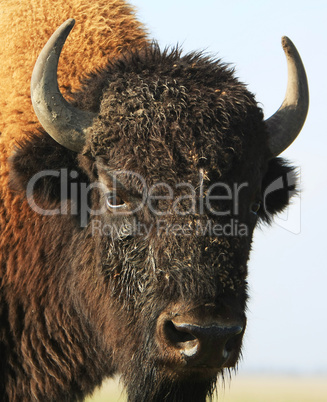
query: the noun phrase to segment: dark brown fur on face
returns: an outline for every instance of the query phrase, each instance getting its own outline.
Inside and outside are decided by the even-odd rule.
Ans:
[[[266,206],[253,213],[250,206],[264,198],[265,190],[278,178],[285,178],[294,171],[278,158],[269,161],[262,113],[250,92],[234,78],[233,73],[226,65],[197,54],[182,56],[179,50],[161,52],[155,44],[129,51],[89,76],[72,95],[76,107],[100,113],[89,131],[85,150],[79,156],[56,143],[42,130],[31,133],[28,139],[20,140],[9,164],[10,187],[2,188],[0,223],[2,232],[0,270],[0,394],[4,401],[26,400],[51,401],[81,400],[107,377],[120,372],[127,388],[130,401],[203,401],[214,392],[217,370],[188,371],[183,368],[183,361],[163,350],[157,336],[157,318],[166,312],[178,315],[179,309],[197,317],[207,304],[225,318],[229,316],[246,326],[247,266],[253,231],[259,220],[269,221],[272,215],[285,207],[294,188],[285,186],[265,198]],[[74,213],[43,216],[33,212],[26,201],[26,188],[31,178],[43,170],[59,172],[36,182],[33,195],[38,206],[46,210],[61,207],[61,169],[67,169],[68,189],[74,183],[78,189],[100,180],[110,187],[111,174],[118,170],[133,171],[144,178],[148,187],[161,181],[172,186],[185,181],[196,188],[201,180],[205,192],[215,181],[230,185],[248,182],[247,191],[241,192],[238,221],[249,229],[246,235],[225,236],[199,235],[193,231],[187,236],[154,230],[161,219],[166,229],[175,224],[196,224],[200,221],[226,225],[233,216],[216,216],[207,210],[201,215],[190,211],[187,202],[181,202],[179,211],[189,211],[184,215],[171,213],[161,216],[151,213],[147,205],[135,213],[117,217],[109,210],[98,216],[82,216],[86,203],[94,208],[101,204],[101,196],[95,189],[86,200],[68,192],[66,196],[76,202]],[[122,177],[125,190],[120,196],[132,205],[141,195],[142,190],[136,177]],[[163,199],[155,204],[156,212],[172,211],[171,203]],[[103,233],[95,228],[114,223],[120,233]],[[236,364],[240,352],[241,336],[231,358],[230,367]],[[147,233],[136,233],[131,225],[136,222],[145,226]],[[230,205],[220,200],[216,207],[223,210]]]
[[[80,228],[78,216],[33,217],[32,226],[22,221],[20,232],[26,234],[27,242],[34,244],[33,250],[22,250],[22,243],[16,250],[10,250],[7,272],[16,271],[9,276],[11,292],[6,292],[5,300],[9,310],[3,312],[2,322],[16,323],[12,346],[6,345],[6,357],[3,361],[3,371],[9,377],[11,365],[19,382],[16,388],[17,395],[25,390],[26,372],[37,373],[34,393],[41,401],[45,393],[56,398],[77,397],[91,391],[105,377],[117,371],[122,374],[128,389],[130,401],[151,400],[201,401],[214,390],[215,376],[197,381],[185,374],[175,373],[163,360],[155,336],[157,317],[171,304],[180,302],[190,307],[210,302],[222,309],[228,309],[243,320],[247,297],[246,268],[252,234],[257,219],[250,212],[251,201],[260,198],[266,187],[278,177],[291,172],[278,158],[268,164],[265,158],[265,135],[261,112],[252,97],[225,66],[197,55],[181,57],[178,51],[161,53],[155,46],[124,57],[89,79],[75,96],[78,107],[94,110],[102,92],[100,113],[89,134],[89,139],[83,155],[78,156],[57,144],[44,133],[22,143],[11,160],[11,186],[24,198],[24,191],[30,177],[42,170],[59,170],[65,168],[79,173],[77,181],[87,183],[97,180],[103,172],[121,169],[133,170],[146,178],[148,186],[161,181],[171,184],[183,181],[196,185],[200,171],[205,171],[205,188],[219,180],[229,183],[247,181],[250,187],[242,200],[240,219],[248,225],[250,232],[246,237],[174,236],[150,232],[148,236],[126,235],[119,238],[92,233],[92,222],[97,218],[104,224],[114,219],[109,212],[99,217],[90,217],[87,227]],[[53,208],[60,203],[60,180],[52,177],[41,181],[35,188],[35,199],[44,208]],[[158,218],[143,210],[118,222],[121,229],[134,218],[150,227]],[[269,213],[282,209],[288,201],[286,189],[278,191],[269,203]],[[173,217],[164,218],[167,225],[196,218],[187,214],[185,218]],[[131,193],[138,192],[137,183],[132,180],[125,183]],[[261,219],[268,219],[264,211],[260,212]],[[96,194],[91,202],[98,203]],[[165,211],[166,205],[157,206]]]

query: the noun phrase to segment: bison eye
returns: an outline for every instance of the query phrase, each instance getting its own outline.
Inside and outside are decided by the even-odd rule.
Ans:
[[[121,208],[126,206],[126,205],[122,198],[114,191],[110,191],[105,195],[107,207],[110,209],[116,209]]]
[[[259,211],[261,207],[261,201],[258,201],[251,204],[251,212],[256,215],[257,215],[257,214]]]

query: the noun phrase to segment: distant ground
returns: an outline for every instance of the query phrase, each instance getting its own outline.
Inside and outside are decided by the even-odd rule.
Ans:
[[[264,375],[241,375],[239,374],[230,381],[227,380],[224,387],[220,387],[219,398],[215,398],[214,401],[225,402],[327,402],[327,376],[312,377],[298,376],[291,376],[287,375],[283,376],[277,375],[270,376]],[[85,402],[126,402],[126,395],[122,394],[122,389],[119,385],[118,380],[110,380],[99,391],[94,394],[92,398],[88,398]]]

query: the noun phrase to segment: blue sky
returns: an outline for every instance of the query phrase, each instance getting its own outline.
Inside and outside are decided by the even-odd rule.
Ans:
[[[161,46],[181,44],[186,52],[203,49],[236,67],[236,75],[245,82],[261,104],[267,118],[276,111],[282,102],[286,88],[287,75],[286,62],[280,43],[281,36],[288,35],[297,47],[305,64],[310,88],[310,110],[305,126],[297,140],[283,155],[300,167],[302,192],[287,212],[271,228],[263,227],[256,232],[249,267],[250,299],[248,317],[248,327],[245,339],[244,360],[240,365],[240,371],[254,371],[258,370],[309,373],[327,372],[326,334],[327,330],[327,265],[326,261],[327,237],[326,201],[327,195],[326,161],[327,135],[323,121],[326,114],[326,103],[327,84],[325,71],[327,67],[327,4],[326,0],[298,1],[273,0],[254,1],[190,0],[157,2],[148,0],[132,0],[138,11],[138,16],[147,26],[151,37],[156,39]]]

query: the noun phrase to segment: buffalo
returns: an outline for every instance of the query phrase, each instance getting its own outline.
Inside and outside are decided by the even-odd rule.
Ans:
[[[63,401],[82,400],[107,378],[120,373],[130,401],[204,401],[214,393],[218,376],[236,367],[246,326],[247,266],[254,228],[261,222],[270,222],[274,214],[283,210],[296,190],[296,169],[278,156],[294,141],[303,126],[308,108],[308,85],[301,58],[290,39],[283,37],[282,44],[288,63],[288,85],[284,101],[276,113],[266,120],[254,97],[226,64],[199,53],[183,54],[179,48],[162,50],[140,33],[136,46],[127,46],[85,75],[79,86],[67,84],[59,89],[57,74],[60,53],[75,22],[69,18],[54,33],[39,54],[31,79],[31,99],[37,119],[19,130],[13,146],[3,154],[0,193],[1,256],[0,263],[0,392],[2,401]],[[25,111],[18,103],[15,108],[23,111],[2,122],[7,131]]]

